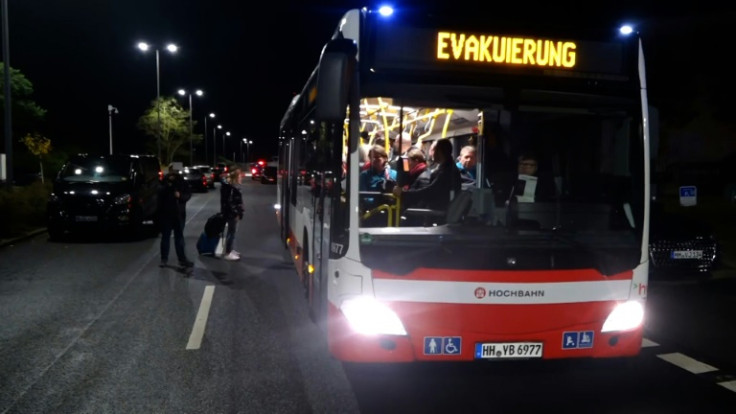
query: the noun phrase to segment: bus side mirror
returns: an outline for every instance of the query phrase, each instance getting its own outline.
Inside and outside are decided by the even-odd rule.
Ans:
[[[348,95],[352,79],[357,51],[357,47],[352,39],[335,39],[326,44],[321,55],[318,73],[316,99],[316,120],[331,122],[344,122],[348,100]]]

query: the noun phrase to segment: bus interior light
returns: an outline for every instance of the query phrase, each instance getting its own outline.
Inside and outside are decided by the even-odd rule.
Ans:
[[[618,304],[610,314],[604,323],[601,332],[607,332],[631,330],[640,327],[644,319],[644,307],[642,303],[635,301],[630,301]]]
[[[356,332],[366,335],[408,335],[397,314],[386,305],[377,301],[373,298],[363,296],[346,300],[341,306],[341,310],[351,326]]]

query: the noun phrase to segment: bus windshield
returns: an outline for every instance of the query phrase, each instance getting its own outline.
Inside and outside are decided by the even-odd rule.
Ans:
[[[365,228],[406,228],[448,226],[472,229],[473,234],[492,233],[498,228],[535,232],[555,230],[578,233],[616,231],[633,232],[643,224],[643,214],[640,208],[642,189],[632,182],[640,155],[635,149],[642,139],[635,115],[638,108],[631,104],[608,102],[595,97],[562,95],[555,102],[551,93],[526,91],[519,94],[528,101],[518,100],[512,108],[492,101],[473,107],[458,106],[458,102],[403,101],[386,97],[366,98],[361,101],[362,145],[366,154],[365,163],[355,167],[362,176],[374,176],[373,185],[360,179],[360,227]],[[445,138],[452,143],[452,160],[461,172],[462,194],[422,191],[434,178],[432,172],[437,166],[432,157],[432,145]],[[369,155],[377,145],[384,148],[386,164],[371,161]],[[448,208],[437,209],[431,199],[446,196],[450,201]],[[402,186],[404,194],[397,199],[393,186]],[[420,168],[423,159],[426,167],[422,177],[414,177]],[[411,141],[411,148],[406,145],[407,134]],[[400,148],[402,139],[395,139],[403,134],[404,146]],[[387,181],[376,186],[375,181]]]

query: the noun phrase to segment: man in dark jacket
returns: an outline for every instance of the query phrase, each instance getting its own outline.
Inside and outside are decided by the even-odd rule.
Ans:
[[[187,257],[185,251],[185,245],[183,233],[186,217],[186,204],[191,197],[191,191],[188,185],[173,164],[172,164],[162,182],[159,190],[158,201],[158,219],[161,232],[160,250],[161,252],[161,261],[160,266],[163,267],[167,265],[170,247],[170,241],[172,230],[174,235],[174,244],[179,264],[184,267],[192,267],[193,263]]]
[[[401,198],[402,204],[402,208],[426,208],[434,210],[447,210],[450,202],[461,189],[461,180],[460,173],[452,159],[452,143],[447,139],[441,139],[436,142],[433,155],[436,166],[431,172],[429,184],[425,187],[418,189],[409,189],[404,192],[401,186],[396,186],[393,191],[394,195]]]

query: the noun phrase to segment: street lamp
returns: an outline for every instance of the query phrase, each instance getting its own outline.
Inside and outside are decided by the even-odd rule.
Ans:
[[[189,123],[190,145],[190,161],[189,165],[192,166],[193,164],[193,131],[192,114],[193,110],[192,105],[192,93],[188,93],[189,101]],[[187,94],[187,91],[183,89],[179,89],[178,92],[179,95],[183,96]],[[204,93],[202,90],[198,89],[195,92],[196,95],[201,97]]]
[[[254,142],[251,140],[246,139],[248,138],[243,138],[240,145],[241,155],[242,162],[245,164],[246,160],[249,160],[249,153],[250,155],[249,146]],[[242,144],[245,143],[246,145],[246,154],[247,156],[245,158],[243,157]]]
[[[222,152],[224,157],[226,157],[225,141],[225,137],[226,135],[229,136],[231,135],[229,131],[226,131],[222,136]]]
[[[216,133],[217,129],[222,129],[222,125],[218,125],[215,127],[213,127],[213,166],[217,166],[216,155]]]
[[[208,156],[207,143],[208,137],[207,118],[215,118],[215,114],[214,113],[210,113],[210,114],[205,116],[204,119],[204,130],[205,138],[204,136],[205,152],[205,163],[207,162]]]
[[[108,104],[107,110],[108,108],[109,126],[109,149],[110,155],[113,155],[113,143],[112,122],[112,115],[113,113],[117,114],[118,113],[118,109]]]
[[[161,126],[160,101],[160,74],[159,51],[158,47],[155,48],[156,64],[156,78],[157,92],[156,96],[157,116],[157,147],[159,160],[161,160],[161,133],[162,135]],[[139,42],[137,46],[141,51],[146,52],[153,46],[145,42]],[[166,44],[166,50],[173,54],[178,51],[178,46],[172,43]]]

